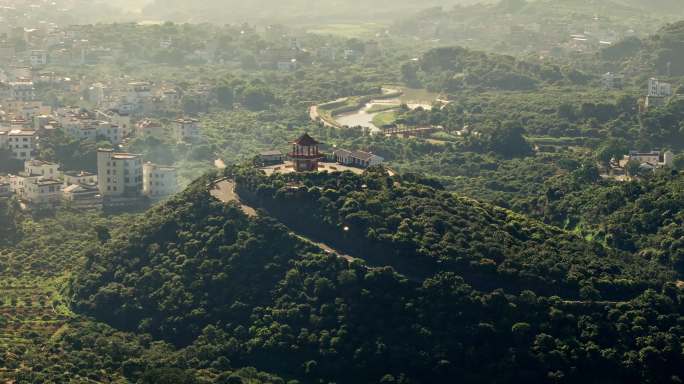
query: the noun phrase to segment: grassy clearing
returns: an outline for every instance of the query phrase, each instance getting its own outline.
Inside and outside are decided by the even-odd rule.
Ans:
[[[374,104],[366,111],[369,113],[376,113],[388,111],[392,110],[397,109],[401,106],[397,104]]]
[[[384,88],[395,89],[400,90],[402,93],[399,99],[401,103],[412,104],[431,104],[437,100],[440,96],[440,94],[436,92],[432,92],[426,89],[421,89],[409,88],[405,86],[395,85],[388,85]]]
[[[378,127],[381,127],[385,125],[393,124],[396,120],[397,114],[395,111],[389,111],[385,112],[382,112],[375,115],[372,121],[373,124]]]

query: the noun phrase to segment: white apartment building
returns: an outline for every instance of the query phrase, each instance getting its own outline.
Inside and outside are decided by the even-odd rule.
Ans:
[[[28,160],[33,159],[37,146],[38,137],[36,132],[31,130],[23,130],[15,129],[10,131],[0,132],[0,146],[9,149],[12,153],[13,158],[20,160]]]
[[[648,96],[653,97],[668,97],[672,95],[672,87],[670,83],[662,82],[655,78],[650,78],[648,86]]]
[[[173,124],[173,131],[175,139],[179,142],[192,142],[197,140],[201,138],[201,130],[199,120],[190,118],[181,118],[176,120]]]
[[[170,196],[178,192],[177,169],[174,167],[162,166],[147,162],[143,166],[144,194],[151,198],[156,199]]]
[[[98,149],[98,183],[100,192],[103,197],[138,197],[142,195],[143,189],[143,167],[141,155],[126,153],[117,153],[110,149]]]

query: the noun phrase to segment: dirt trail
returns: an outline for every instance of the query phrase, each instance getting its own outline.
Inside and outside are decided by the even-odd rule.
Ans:
[[[220,180],[214,184],[214,188],[211,192],[212,196],[225,203],[232,202],[237,202],[245,214],[251,217],[257,217],[257,211],[253,208],[243,203],[235,191],[235,183],[231,180]],[[290,232],[291,235],[296,237],[301,240],[316,246],[320,248],[327,253],[331,254],[335,254],[349,262],[352,262],[358,259],[348,255],[344,254],[323,243],[317,242],[293,232]]]
[[[215,183],[214,187],[211,191],[211,195],[223,203],[236,202],[239,204],[243,212],[247,215],[251,217],[256,217],[257,213],[255,209],[244,204],[240,201],[239,197],[235,192],[235,183],[230,180],[220,180]]]

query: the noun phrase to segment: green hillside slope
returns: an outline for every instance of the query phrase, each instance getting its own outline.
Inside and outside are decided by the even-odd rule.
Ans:
[[[122,329],[146,333],[175,345],[183,359],[175,362],[189,373],[199,368],[217,384],[247,381],[223,381],[221,372],[249,366],[278,375],[290,383],[424,383],[449,382],[456,376],[464,383],[575,382],[582,381],[608,383],[669,382],[683,376],[680,339],[684,332],[676,320],[682,316],[683,295],[670,283],[625,302],[577,301],[542,297],[530,289],[511,296],[500,290],[477,292],[453,271],[438,271],[423,280],[407,278],[384,267],[375,268],[329,255],[289,234],[289,230],[268,217],[247,218],[236,205],[223,205],[210,196],[205,178],[185,192],[132,224],[130,230],[91,253],[70,284],[74,309]],[[547,258],[564,257],[574,270],[592,262],[568,251],[574,249],[606,261],[599,265],[606,277],[628,276],[610,253],[595,253],[579,239],[570,239],[555,229],[526,221],[504,211],[463,199],[451,198],[433,189],[404,179],[397,188],[391,179],[372,174],[362,177],[347,175],[303,177],[309,188],[296,188],[301,194],[296,204],[286,192],[277,192],[293,204],[303,205],[316,191],[314,180],[327,188],[314,202],[331,200],[332,183],[339,183],[336,193],[351,226],[377,222],[377,216],[360,214],[360,207],[373,207],[372,212],[396,211],[397,238],[386,242],[404,247],[393,250],[422,262],[427,253],[449,258],[459,255],[470,261],[480,253],[493,257],[482,265],[495,268],[495,263],[526,252]],[[441,230],[448,239],[434,239],[435,250],[413,249],[421,238],[438,236]],[[312,213],[331,212],[320,219],[332,218],[333,206],[309,204]],[[563,266],[546,267],[537,259],[540,268],[526,273],[544,275]],[[128,379],[136,378],[136,363],[123,363]],[[348,231],[363,244],[369,239],[356,229]],[[264,197],[269,189],[264,179],[258,189]],[[317,215],[300,215],[299,220],[307,223]],[[376,236],[382,239],[390,231],[377,229]],[[430,217],[431,232],[425,232]],[[551,245],[558,241],[575,243]]]

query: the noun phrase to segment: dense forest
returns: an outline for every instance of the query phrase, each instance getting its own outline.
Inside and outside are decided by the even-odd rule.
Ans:
[[[75,307],[119,329],[146,333],[181,349],[182,362],[169,357],[161,368],[139,352],[127,357],[123,353],[108,365],[119,364],[128,379],[142,378],[149,369],[162,369],[170,375],[203,375],[218,383],[249,382],[232,373],[233,381],[221,381],[238,368],[249,365],[294,382],[335,382],[429,383],[460,376],[464,382],[657,382],[677,382],[682,375],[680,338],[684,332],[678,323],[684,298],[673,284],[651,279],[645,292],[636,293],[640,274],[655,273],[651,266],[628,263],[615,252],[483,204],[447,196],[417,178],[391,179],[375,171],[359,177],[348,174],[308,176],[295,180],[268,179],[232,169],[244,187],[257,187],[262,200],[274,193],[303,224],[337,226],[341,214],[355,236],[393,246],[387,268],[371,266],[379,247],[365,248],[368,261],[349,262],[294,237],[287,228],[264,215],[248,219],[235,204],[221,204],[209,195],[206,178],[199,180],[190,189],[135,221],[130,229],[90,250],[83,269],[74,276],[70,286]],[[523,282],[529,277],[542,282],[563,271],[563,262],[525,271],[526,277],[503,271],[537,254],[553,260],[554,256],[573,261],[573,280],[585,283],[581,265],[602,276],[602,284],[619,292],[636,292],[628,301],[587,301],[543,295],[534,290],[504,291],[505,275]],[[424,248],[416,252],[415,265],[430,265],[429,255],[441,254],[446,265],[450,258],[469,258],[482,268],[502,270],[500,274],[488,274],[492,287],[478,290],[466,281],[470,274],[462,264],[431,271],[422,278],[395,272],[391,265],[403,268],[400,258],[406,258],[417,246]],[[585,284],[584,295],[599,295],[598,290]],[[400,217],[405,214],[419,214],[410,223]],[[391,218],[382,214],[389,209],[398,211]],[[429,237],[441,236],[443,240],[424,243]],[[156,353],[164,353],[163,344],[155,344]],[[396,229],[378,227],[382,220]],[[372,223],[378,225],[377,230],[361,228]],[[109,331],[99,338],[119,337]],[[567,280],[559,279],[559,286],[568,285]],[[515,258],[507,249],[518,249]],[[543,238],[556,238],[552,245]]]
[[[659,75],[670,76],[684,76],[684,22],[680,21],[666,25],[649,38],[641,39],[635,37],[626,39],[613,46],[602,50],[601,57],[611,63],[618,63],[620,69],[632,74],[642,73],[646,71],[652,71]]]
[[[445,92],[454,92],[467,88],[510,90],[528,90],[537,88],[540,83],[559,84],[581,84],[589,81],[590,77],[575,70],[568,70],[556,66],[526,62],[513,57],[470,50],[458,47],[444,47],[431,50],[425,53],[419,60],[406,63],[402,68],[403,80],[416,87],[424,86],[430,89]]]

